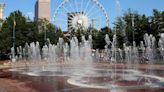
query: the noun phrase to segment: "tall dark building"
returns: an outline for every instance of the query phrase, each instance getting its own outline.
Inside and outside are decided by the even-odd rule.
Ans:
[[[3,19],[4,8],[5,4],[1,3],[0,4],[0,19]]]
[[[35,15],[34,20],[37,21],[38,19],[38,1],[36,1],[35,6]]]
[[[35,16],[34,20],[37,21],[39,19],[48,19],[46,20],[50,21],[50,8],[51,0],[37,0],[35,4]]]

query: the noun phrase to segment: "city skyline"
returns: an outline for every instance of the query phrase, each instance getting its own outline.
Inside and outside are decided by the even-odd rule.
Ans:
[[[154,9],[158,9],[160,11],[164,10],[163,4],[164,2],[163,0],[157,0],[159,1],[151,0],[134,0],[136,1],[128,0],[98,0],[104,7],[108,14],[110,21],[110,26],[114,25],[112,23],[115,21],[116,17],[122,15],[122,14],[125,10],[126,12],[128,8],[130,8],[135,11],[136,11],[140,14],[146,14],[148,16],[152,15],[152,10]],[[32,19],[34,19],[35,11],[35,4],[36,0],[13,0],[16,2],[14,2],[10,0],[0,0],[1,3],[5,3],[4,16],[5,17],[7,17],[12,11],[19,10],[23,12],[23,15],[28,16]],[[63,0],[51,0],[51,17],[50,21],[53,22],[53,20],[54,14],[56,9]],[[124,11],[122,12],[118,11],[120,10]],[[18,4],[18,2],[20,3],[22,4]],[[121,2],[116,2],[119,1]]]

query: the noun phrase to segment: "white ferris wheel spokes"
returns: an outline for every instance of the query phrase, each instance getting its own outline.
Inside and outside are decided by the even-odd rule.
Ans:
[[[95,27],[93,28],[99,29],[104,27],[109,26],[109,19],[107,14],[104,8],[98,1],[99,0],[65,0],[60,4],[55,12],[54,21],[55,19],[55,24],[56,26],[61,28],[64,31],[71,31],[76,30],[80,28],[87,29],[90,27]]]

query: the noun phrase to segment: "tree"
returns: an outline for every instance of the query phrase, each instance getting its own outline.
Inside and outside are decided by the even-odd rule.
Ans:
[[[37,40],[37,31],[36,31],[37,29],[36,24],[35,22],[27,21],[25,16],[23,16],[21,12],[18,10],[19,11],[15,11],[10,14],[5,20],[2,26],[2,30],[0,34],[0,39],[2,39],[2,41],[0,43],[0,48],[1,50],[6,52],[10,52],[10,48],[12,47],[13,37],[12,39],[13,35],[13,30],[14,24],[15,26],[15,37],[16,35],[15,39],[16,41],[15,45],[16,47],[18,46],[22,46],[27,42],[29,43]],[[15,20],[15,24],[14,23]]]
[[[117,19],[115,23],[114,22],[115,26],[116,30],[117,28],[117,33],[119,45],[124,44],[122,43],[126,43],[128,45],[132,45],[134,40],[137,44],[138,46],[140,43],[140,41],[143,41],[143,37],[145,33],[148,33],[150,29],[149,18],[144,15],[141,15],[136,12],[133,11],[129,9],[127,13],[126,11],[123,16],[118,18]]]
[[[128,43],[127,37],[126,36],[126,32],[125,31],[126,25],[122,19],[120,18],[118,18],[116,23],[114,23],[115,25],[115,27],[113,31],[115,35],[116,33],[117,39],[117,46],[121,48],[123,47],[123,43]]]
[[[105,37],[105,36],[107,33],[112,40],[112,36],[113,34],[111,30],[112,29],[107,28],[109,27],[105,27],[103,28],[99,31],[96,31],[96,29],[93,33],[92,31],[93,44],[93,48],[96,49],[104,49],[104,47],[106,44],[105,39],[104,41]]]
[[[143,41],[143,37],[145,33],[152,34],[158,39],[159,34],[160,32],[164,32],[164,12],[159,11],[157,10],[153,10],[153,16],[148,16],[139,14],[129,9],[128,11],[123,14],[123,16],[117,18],[116,22],[114,24],[114,29],[111,30],[110,28],[106,27],[102,28],[98,32],[98,30],[93,28],[89,28],[86,30],[80,30],[72,31],[71,34],[70,38],[73,36],[77,36],[77,37],[80,43],[81,41],[81,36],[84,35],[87,40],[89,35],[92,35],[93,41],[93,48],[96,49],[104,49],[105,44],[106,44],[104,39],[106,34],[108,34],[111,40],[113,36],[116,32],[117,40],[118,44],[117,42],[118,47],[122,48],[122,44],[125,43],[132,46],[133,40],[136,41],[137,45],[139,45],[141,40],[142,41]],[[20,46],[24,46],[26,42],[29,43],[39,41],[41,48],[47,41],[48,40],[44,38],[49,38],[52,44],[57,44],[59,37],[61,37],[67,42],[69,42],[68,37],[65,37],[63,31],[59,28],[45,20],[45,19],[38,21],[32,21],[27,18],[18,10],[11,13],[10,14],[5,20],[0,20],[0,23],[2,23],[2,25],[0,33],[0,40],[1,38],[0,45],[0,52],[4,52],[9,53],[12,46],[13,38],[12,39],[13,34],[13,30],[14,22],[15,20],[16,26],[15,24],[16,42],[16,47],[22,45]]]

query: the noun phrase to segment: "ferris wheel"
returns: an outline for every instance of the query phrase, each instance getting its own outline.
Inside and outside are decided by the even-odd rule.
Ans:
[[[55,12],[54,18],[55,24],[56,26],[61,28],[64,31],[71,31],[76,30],[80,28],[85,29],[89,29],[87,28],[91,27],[98,29],[102,29],[101,28],[109,26],[109,20],[108,15],[106,11],[102,5],[102,4],[99,3],[98,0],[64,0],[58,7]]]

